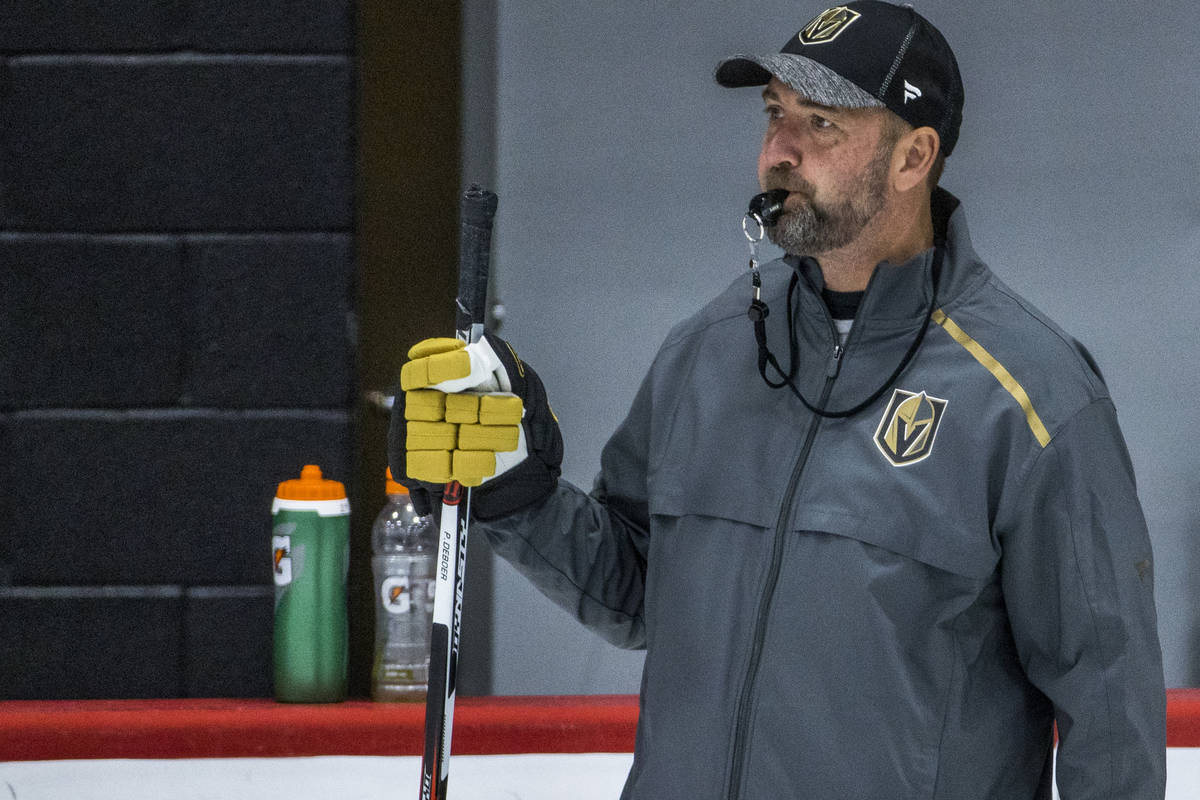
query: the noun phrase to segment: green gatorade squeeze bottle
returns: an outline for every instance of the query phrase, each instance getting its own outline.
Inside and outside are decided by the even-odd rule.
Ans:
[[[349,504],[343,483],[324,479],[318,465],[305,465],[300,478],[280,482],[272,508],[273,524],[272,546],[275,589],[274,618],[274,695],[278,701],[304,703],[341,702],[347,693],[347,614],[346,585],[349,561]]]

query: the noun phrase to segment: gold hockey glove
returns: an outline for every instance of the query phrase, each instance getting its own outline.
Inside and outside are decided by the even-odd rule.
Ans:
[[[503,516],[541,499],[554,489],[561,470],[562,440],[541,381],[504,340],[489,334],[470,346],[456,339],[426,339],[413,347],[401,375],[402,395],[394,406],[389,437],[389,461],[394,475],[402,475],[415,498],[419,492],[435,503],[443,485],[454,479],[466,486],[481,487],[473,493],[472,512],[483,520]]]

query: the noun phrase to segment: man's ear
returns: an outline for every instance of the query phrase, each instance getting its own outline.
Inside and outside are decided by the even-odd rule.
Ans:
[[[924,183],[935,163],[940,149],[940,138],[937,132],[930,127],[918,127],[900,137],[893,151],[892,175],[895,189],[901,193],[909,191]]]

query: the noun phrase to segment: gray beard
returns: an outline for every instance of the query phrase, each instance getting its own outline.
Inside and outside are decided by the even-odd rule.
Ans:
[[[838,200],[830,204],[820,205],[810,200],[801,207],[785,211],[776,224],[767,229],[768,238],[786,252],[793,255],[816,255],[845,247],[855,240],[868,223],[881,211],[885,203],[887,174],[890,158],[890,148],[885,152],[881,150],[847,189]],[[768,188],[788,188],[786,174],[773,172],[768,177]],[[812,196],[811,187],[806,187],[808,196]]]

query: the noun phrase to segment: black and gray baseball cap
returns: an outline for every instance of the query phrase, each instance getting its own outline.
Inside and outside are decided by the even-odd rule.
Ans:
[[[774,76],[800,94],[819,104],[847,108],[885,107],[916,127],[929,126],[939,133],[942,152],[949,156],[957,140],[962,117],[963,87],[956,59],[943,34],[910,6],[899,6],[876,0],[859,0],[824,10],[787,41],[779,53],[765,55],[737,54],[719,63],[714,77],[723,87],[763,86]]]

